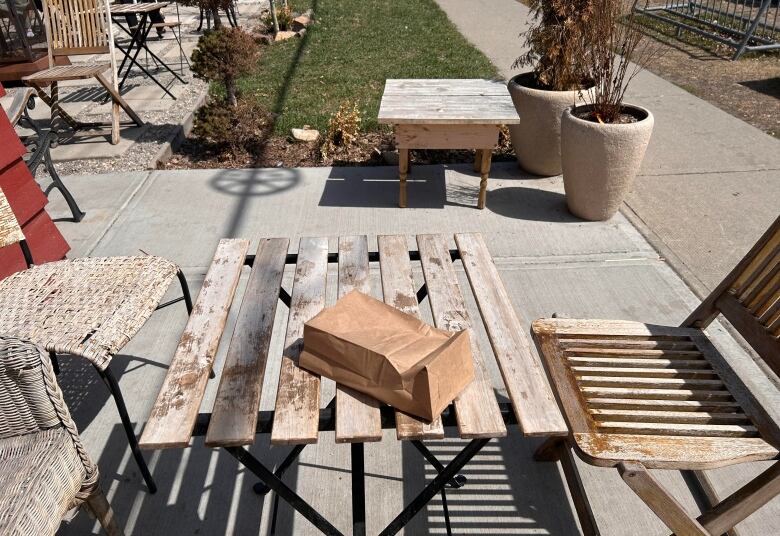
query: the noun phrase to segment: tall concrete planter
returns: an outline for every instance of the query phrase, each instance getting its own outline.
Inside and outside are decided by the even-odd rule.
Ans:
[[[607,220],[614,215],[632,187],[634,179],[642,162],[653,129],[654,119],[649,111],[639,106],[624,104],[623,110],[639,119],[636,123],[616,124],[602,124],[576,117],[570,107],[563,112],[561,124],[562,171],[568,209],[576,216],[593,221]]]
[[[508,89],[520,117],[520,124],[509,126],[511,139],[520,167],[533,174],[543,176],[553,176],[561,173],[560,130],[562,112],[569,106],[585,104],[579,90],[571,91],[558,91],[539,89],[535,87],[535,74],[531,72],[515,76],[508,83]]]

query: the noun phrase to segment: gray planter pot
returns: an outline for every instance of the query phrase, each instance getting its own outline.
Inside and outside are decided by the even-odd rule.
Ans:
[[[563,111],[570,106],[585,104],[579,91],[556,91],[532,88],[535,77],[533,73],[523,73],[512,78],[508,83],[508,89],[520,118],[520,124],[509,126],[511,139],[520,167],[533,174],[543,176],[552,176],[561,174],[560,124]]]
[[[561,126],[562,165],[567,204],[573,214],[584,219],[596,221],[607,220],[615,214],[632,187],[634,179],[639,169],[652,133],[654,118],[647,109],[626,103],[623,108],[641,119],[635,123],[623,124],[602,124],[581,119],[573,115],[571,107],[563,112]]]

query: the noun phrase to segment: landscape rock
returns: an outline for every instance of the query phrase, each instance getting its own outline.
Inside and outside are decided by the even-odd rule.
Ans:
[[[298,36],[297,32],[289,31],[279,31],[276,35],[274,39],[276,42],[281,41],[289,39]]]
[[[308,15],[304,14],[294,18],[291,25],[291,29],[294,31],[299,31],[304,29],[311,23],[311,19]]]
[[[314,129],[304,128],[303,129],[293,128],[291,131],[292,136],[295,140],[305,142],[314,142],[318,140],[320,135],[318,131]]]

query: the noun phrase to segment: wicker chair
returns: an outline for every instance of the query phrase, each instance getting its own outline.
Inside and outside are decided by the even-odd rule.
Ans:
[[[118,535],[123,533],[117,525],[99,482],[98,470],[85,451],[56,381],[48,355],[33,343],[0,335],[0,482],[0,534],[7,536],[21,536],[55,534],[66,512],[82,505],[96,517],[107,534]]]
[[[29,268],[0,281],[0,333],[32,340],[49,352],[55,372],[59,372],[58,353],[80,356],[89,360],[108,387],[115,401],[133,454],[150,492],[155,493],[156,487],[140,450],[117,380],[109,367],[111,360],[130,340],[155,310],[183,300],[190,314],[192,306],[186,279],[177,265],[163,258],[152,256],[93,258],[57,261],[35,266],[23,233],[4,195],[0,189],[0,248],[19,244]],[[178,277],[183,293],[182,297],[160,304],[172,280]]]

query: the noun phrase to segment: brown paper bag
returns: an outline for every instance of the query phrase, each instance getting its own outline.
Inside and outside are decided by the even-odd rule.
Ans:
[[[300,363],[302,367],[369,395],[402,411],[432,421],[472,381],[474,374],[468,331],[448,332],[434,328],[416,318],[357,291],[353,291],[342,298],[332,307],[325,309],[304,325],[304,348],[300,356]]]

